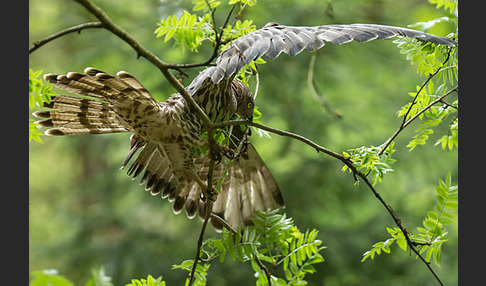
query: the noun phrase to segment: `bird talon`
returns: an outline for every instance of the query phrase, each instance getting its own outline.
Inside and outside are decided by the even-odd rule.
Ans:
[[[206,202],[207,200],[208,199],[214,202],[215,201],[216,201],[218,193],[217,190],[213,189],[208,190],[206,189],[203,193],[201,198],[203,202]]]

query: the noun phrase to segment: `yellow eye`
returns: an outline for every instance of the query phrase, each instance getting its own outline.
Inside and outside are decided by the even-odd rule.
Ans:
[[[253,103],[251,102],[250,101],[247,105],[247,108],[250,109],[253,107]]]

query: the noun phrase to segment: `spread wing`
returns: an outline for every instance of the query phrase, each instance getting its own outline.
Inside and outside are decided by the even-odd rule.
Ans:
[[[133,131],[131,124],[127,121],[135,111],[149,107],[157,110],[159,106],[155,100],[137,79],[128,73],[123,71],[118,72],[116,77],[93,68],[85,68],[85,74],[75,72],[71,72],[65,75],[49,74],[44,75],[44,79],[63,89],[86,97],[67,95],[59,95],[54,97],[50,103],[45,105],[49,110],[33,113],[37,117],[48,119],[36,122],[40,125],[53,128],[47,130],[46,134],[53,135],[96,134]]]
[[[313,51],[320,49],[328,42],[341,45],[352,41],[363,42],[380,39],[388,39],[394,37],[407,37],[448,46],[457,45],[455,41],[445,38],[410,29],[398,27],[370,24],[328,25],[307,27],[301,26],[286,26],[273,23],[269,23],[262,28],[239,38],[232,43],[221,53],[214,66],[207,68],[196,77],[186,89],[192,96],[209,77],[214,84],[218,84],[224,80],[233,78],[241,69],[245,65],[263,56],[272,59],[278,57],[282,52],[293,56],[298,54],[304,50]]]

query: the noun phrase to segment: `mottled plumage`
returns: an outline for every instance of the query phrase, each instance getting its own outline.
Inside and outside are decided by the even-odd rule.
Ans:
[[[35,112],[36,117],[47,118],[37,123],[50,128],[45,133],[49,135],[95,134],[119,132],[132,132],[129,152],[122,166],[132,178],[139,177],[146,190],[172,201],[174,212],[178,213],[184,209],[190,219],[198,213],[203,217],[205,201],[202,194],[211,158],[206,155],[196,155],[196,149],[207,143],[202,136],[205,127],[195,113],[191,112],[188,105],[180,94],[174,94],[165,101],[157,102],[136,78],[123,70],[114,76],[93,68],[86,68],[84,74],[73,72],[63,75],[48,74],[44,76],[46,80],[67,91],[86,96],[59,95],[53,98],[51,103],[46,105],[50,110]],[[351,41],[364,42],[376,39],[386,39],[396,36],[404,36],[450,46],[455,45],[455,41],[404,28],[368,24],[336,25],[309,27],[292,27],[269,23],[264,27],[234,41],[222,52],[214,65],[202,71],[186,89],[213,122],[225,121],[237,115],[244,119],[252,120],[254,105],[253,98],[247,86],[235,78],[242,67],[263,56],[273,59],[283,52],[293,56],[304,50],[314,51],[324,46],[325,42],[343,44]],[[244,151],[229,164],[223,163],[215,165],[214,178],[219,183],[220,191],[213,206],[213,213],[223,218],[234,228],[250,224],[250,219],[256,210],[274,209],[283,206],[283,199],[276,181],[252,145],[245,141],[244,133],[240,127],[234,126],[229,149],[235,151],[241,142]],[[211,220],[217,230],[223,226],[216,220]]]

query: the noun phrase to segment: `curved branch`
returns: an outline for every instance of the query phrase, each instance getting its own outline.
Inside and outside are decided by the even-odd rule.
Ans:
[[[92,28],[103,28],[103,24],[100,22],[89,22],[83,24],[77,25],[66,29],[51,35],[43,39],[33,42],[33,46],[29,49],[29,54],[30,54],[45,44],[53,40],[65,35],[73,32],[77,32],[79,34],[82,30]]]
[[[368,180],[367,175],[359,171],[350,159],[349,157],[345,156],[319,145],[307,138],[297,134],[273,128],[257,123],[244,120],[230,120],[213,125],[217,128],[234,125],[248,125],[279,135],[295,139],[300,141],[312,147],[318,152],[322,152],[343,162],[352,172],[355,180],[359,177],[364,181],[373,194],[380,202],[382,204],[393,219],[395,223],[403,233],[409,247],[426,265],[432,274],[441,285],[444,285],[441,280],[433,269],[423,256],[419,252],[416,248],[416,243],[411,239],[407,230],[403,225],[401,220],[390,205],[389,206],[383,198],[374,187],[372,183]],[[438,102],[457,89],[456,87],[437,100]]]
[[[318,53],[314,52],[311,57],[309,64],[307,79],[307,82],[308,88],[311,94],[316,101],[323,106],[325,110],[329,113],[336,119],[340,119],[342,118],[341,114],[334,109],[325,98],[323,95],[318,92],[317,88],[314,83],[314,68]]]
[[[318,144],[303,136],[290,132],[277,129],[254,122],[250,121],[242,120],[230,120],[214,124],[214,128],[222,128],[227,126],[238,125],[248,125],[279,135],[292,138],[300,141],[314,148],[318,152],[322,152],[327,154],[342,161],[346,164],[352,164],[348,157],[345,156],[319,145]]]

